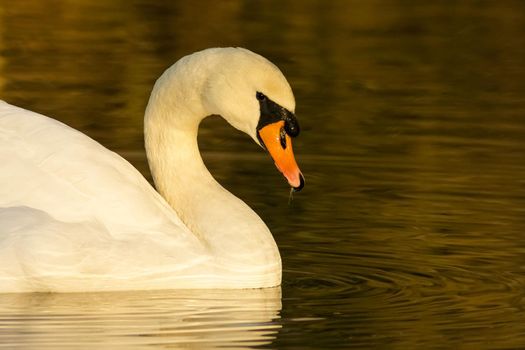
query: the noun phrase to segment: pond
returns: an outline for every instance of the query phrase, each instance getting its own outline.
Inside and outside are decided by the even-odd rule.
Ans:
[[[371,348],[405,349],[416,348],[507,349],[525,347],[525,23],[525,3],[516,1],[495,2],[453,1],[428,2],[394,1],[230,1],[226,2],[72,1],[0,1],[0,99],[54,117],[78,129],[125,157],[151,181],[143,146],[142,117],[154,80],[179,57],[207,47],[242,46],[264,55],[281,68],[294,90],[302,132],[294,145],[298,162],[306,178],[306,187],[289,202],[287,185],[266,154],[245,135],[235,130],[218,117],[203,121],[198,138],[205,162],[220,183],[251,206],[266,221],[280,248],[283,261],[283,286],[274,289],[234,291],[176,291],[52,294],[0,294],[0,348],[197,348],[274,348],[278,349]]]

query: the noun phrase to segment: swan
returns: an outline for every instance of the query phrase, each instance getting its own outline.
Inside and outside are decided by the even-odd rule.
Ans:
[[[243,48],[211,48],[183,57],[165,71],[155,83],[145,111],[144,132],[146,154],[157,192],[129,162],[82,133],[56,120],[0,101],[0,292],[77,292],[160,289],[204,289],[211,288],[240,289],[274,287],[281,284],[281,258],[273,236],[263,221],[249,206],[226,190],[214,179],[205,166],[198,148],[197,137],[199,124],[207,116],[220,115],[235,128],[244,132],[269,153],[277,167],[295,191],[304,186],[304,178],[294,158],[291,139],[299,134],[299,125],[294,113],[295,101],[291,88],[281,71],[264,57]]]

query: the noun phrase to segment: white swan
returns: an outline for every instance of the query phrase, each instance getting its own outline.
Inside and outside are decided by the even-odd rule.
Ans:
[[[52,291],[57,292],[187,288],[259,288],[279,285],[281,281],[281,261],[277,246],[267,226],[247,205],[220,186],[208,172],[198,151],[197,134],[200,121],[208,115],[221,115],[234,127],[246,133],[267,150],[292,187],[300,189],[305,182],[294,159],[290,136],[296,136],[299,130],[294,114],[295,102],[291,88],[278,68],[261,56],[242,48],[213,48],[184,57],[163,73],[154,86],[145,114],[145,142],[148,159],[158,194],[140,173],[121,157],[85,135],[57,121],[0,101],[0,292]]]

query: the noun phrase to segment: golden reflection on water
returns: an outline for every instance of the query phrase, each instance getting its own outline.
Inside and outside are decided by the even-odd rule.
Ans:
[[[199,140],[207,164],[220,182],[252,206],[266,220],[280,246],[284,264],[283,305],[271,300],[268,312],[250,314],[247,309],[260,310],[259,301],[247,302],[246,321],[262,322],[261,335],[267,330],[271,347],[360,347],[417,348],[439,344],[446,348],[525,348],[525,242],[522,237],[525,230],[525,69],[524,65],[525,7],[523,2],[300,1],[154,2],[101,1],[0,1],[0,98],[64,121],[126,157],[148,178],[142,138],[142,117],[150,90],[159,74],[182,55],[210,46],[245,46],[268,57],[281,68],[293,86],[302,133],[293,145],[300,165],[307,178],[306,187],[288,207],[288,189],[265,154],[245,136],[238,133],[217,118],[204,121]],[[71,296],[35,296],[44,314],[48,306],[73,318],[37,318],[39,330],[51,338],[53,331],[87,315],[101,338],[115,330],[103,320],[136,322],[119,344],[139,343],[157,331],[165,344],[199,336],[199,324],[179,338],[180,308],[213,310],[212,303],[225,312],[217,321],[218,330],[228,329],[229,305],[237,305],[228,294],[214,298],[157,296],[164,301],[156,307],[155,298],[131,293],[126,296]],[[20,306],[14,318],[0,319],[0,335],[24,334],[26,310]],[[33,297],[25,296],[19,301],[0,298],[0,310],[27,303]],[[133,320],[124,317],[130,304],[138,311]],[[153,325],[173,322],[172,334]],[[219,335],[203,326],[202,331],[213,339]],[[85,308],[77,306],[82,297],[89,301]],[[274,328],[276,318],[283,329],[277,333]]]
[[[193,290],[115,293],[21,294],[0,294],[0,311],[1,347],[50,349],[94,347],[102,349],[113,349],[166,348],[202,349],[215,348],[248,348],[270,344],[281,327],[278,321],[281,304],[280,287],[262,290],[213,290],[209,291]]]

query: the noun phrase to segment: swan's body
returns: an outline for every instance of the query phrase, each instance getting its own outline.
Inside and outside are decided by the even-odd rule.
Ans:
[[[278,69],[263,58],[246,50],[229,48],[205,50],[182,59],[164,73],[154,87],[145,116],[145,143],[152,174],[160,194],[127,161],[83,134],[57,121],[0,101],[0,292],[57,291],[83,291],[186,288],[259,288],[279,285],[281,281],[281,261],[275,241],[265,224],[247,205],[220,186],[206,169],[198,151],[197,130],[201,120],[210,114],[220,114],[237,128],[246,132],[257,141],[261,108],[255,96],[256,91],[262,91],[287,110],[292,112],[295,106],[291,89]]]

